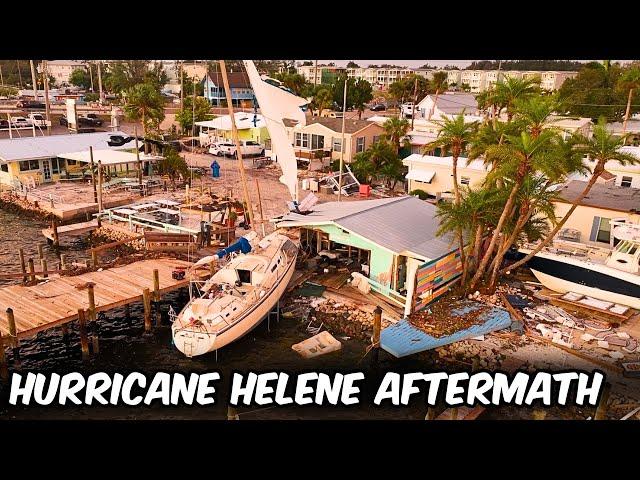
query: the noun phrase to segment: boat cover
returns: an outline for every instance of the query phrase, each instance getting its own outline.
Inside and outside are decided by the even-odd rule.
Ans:
[[[233,252],[239,251],[245,254],[250,252],[252,248],[250,242],[246,238],[242,237],[239,240],[227,247],[217,252],[216,255],[220,259]]]

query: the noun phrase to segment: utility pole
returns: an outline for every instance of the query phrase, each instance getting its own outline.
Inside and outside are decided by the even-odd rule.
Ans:
[[[45,98],[45,114],[47,125],[47,136],[51,135],[50,107],[49,98],[49,82],[47,64],[47,60],[42,60],[42,69],[43,79]]]
[[[16,60],[17,67],[19,78],[19,85],[22,90],[23,87],[23,82],[21,74],[20,61],[21,60]]]
[[[4,86],[4,83],[2,71],[2,67],[0,64],[0,85]]]
[[[32,86],[34,93],[34,100],[37,101],[38,97],[37,89],[38,89],[36,77],[36,71],[35,67],[34,62],[33,60],[30,60],[30,64],[32,80]]]
[[[340,163],[339,174],[339,181],[338,202],[342,201],[341,200],[342,186],[342,176],[344,162],[345,140],[346,102],[347,104],[347,91],[348,77],[349,76],[345,75],[344,83],[343,106],[342,126],[341,139]]]
[[[88,65],[90,76],[91,91],[92,93],[95,91],[94,88],[94,84],[92,70],[92,65],[90,61],[89,60]]]
[[[103,101],[103,90],[101,74],[101,61],[98,61],[97,66],[98,83],[99,89],[99,104],[102,105]]]
[[[416,76],[414,84],[414,98],[412,110],[411,130],[413,130],[414,126],[415,111],[417,100],[417,86],[418,80],[417,76]]]

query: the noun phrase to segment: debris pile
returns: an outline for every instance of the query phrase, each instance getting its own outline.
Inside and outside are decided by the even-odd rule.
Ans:
[[[423,310],[411,314],[408,318],[412,325],[424,331],[428,334],[436,338],[448,336],[482,322],[480,318],[489,308],[484,306],[467,311],[460,309],[461,305],[460,303],[447,301],[444,297]],[[452,314],[456,309],[457,306],[460,310],[456,314]]]
[[[435,349],[440,359],[446,360],[455,359],[455,360],[474,365],[481,369],[495,370],[501,367],[502,361],[506,359],[506,355],[502,354],[495,348],[490,348],[482,345],[482,343],[471,340],[469,341],[461,341]]]

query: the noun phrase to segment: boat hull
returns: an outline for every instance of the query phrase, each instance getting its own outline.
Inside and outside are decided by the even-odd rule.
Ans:
[[[173,341],[176,348],[188,357],[199,356],[219,349],[241,338],[255,328],[263,321],[276,305],[286,290],[295,269],[296,256],[294,256],[279,282],[264,296],[262,300],[253,306],[231,326],[217,335],[203,330],[201,331],[182,329],[178,332],[173,331]]]
[[[533,274],[546,288],[561,293],[573,292],[599,299],[629,306],[636,309],[640,309],[640,277],[634,278],[635,282],[622,277],[628,277],[624,273],[607,266],[585,262],[572,261],[556,255],[538,254],[527,263]],[[518,256],[523,257],[527,252],[519,252]]]

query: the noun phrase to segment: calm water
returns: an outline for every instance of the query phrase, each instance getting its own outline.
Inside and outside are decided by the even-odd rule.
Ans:
[[[366,343],[356,340],[342,340],[343,347],[341,351],[311,360],[301,359],[290,346],[309,337],[304,324],[297,319],[282,317],[279,323],[274,320],[264,322],[246,337],[219,352],[192,359],[186,358],[172,346],[167,311],[170,304],[177,312],[188,300],[188,292],[184,289],[166,297],[160,307],[163,317],[163,326],[155,329],[151,336],[143,336],[142,307],[139,303],[131,306],[131,320],[125,319],[124,308],[101,315],[95,325],[90,325],[90,333],[95,332],[100,336],[100,352],[86,364],[82,362],[75,323],[71,325],[69,341],[64,342],[59,328],[43,332],[21,343],[21,370],[66,372],[71,371],[89,372],[93,371],[122,372],[135,370],[148,373],[158,371],[200,372],[218,370],[223,377],[220,399],[225,397],[228,390],[227,380],[233,370],[251,371],[282,370],[293,372],[308,370],[340,371],[369,370],[371,355],[364,358]],[[0,418],[133,418],[226,419],[226,406],[224,402],[212,407],[113,407],[53,408],[49,407],[7,408],[6,397],[0,403]],[[415,408],[373,408],[368,405],[346,408],[294,408],[280,407],[249,413],[251,408],[238,409],[242,419],[353,418],[422,419],[426,411],[424,405],[417,404]],[[37,244],[43,240],[41,229],[48,226],[46,222],[26,218],[0,210],[0,272],[20,272],[17,250],[24,248],[26,258],[37,258]],[[59,263],[59,254],[64,253],[69,262],[83,260],[89,257],[84,250],[89,246],[85,241],[78,240],[56,252],[52,247],[44,246],[44,253],[51,268]],[[380,371],[389,368],[429,368],[429,360],[393,361],[381,352]],[[16,280],[0,280],[0,286],[20,282]],[[7,351],[11,369],[15,363],[11,352]],[[374,371],[367,378],[374,378]]]

